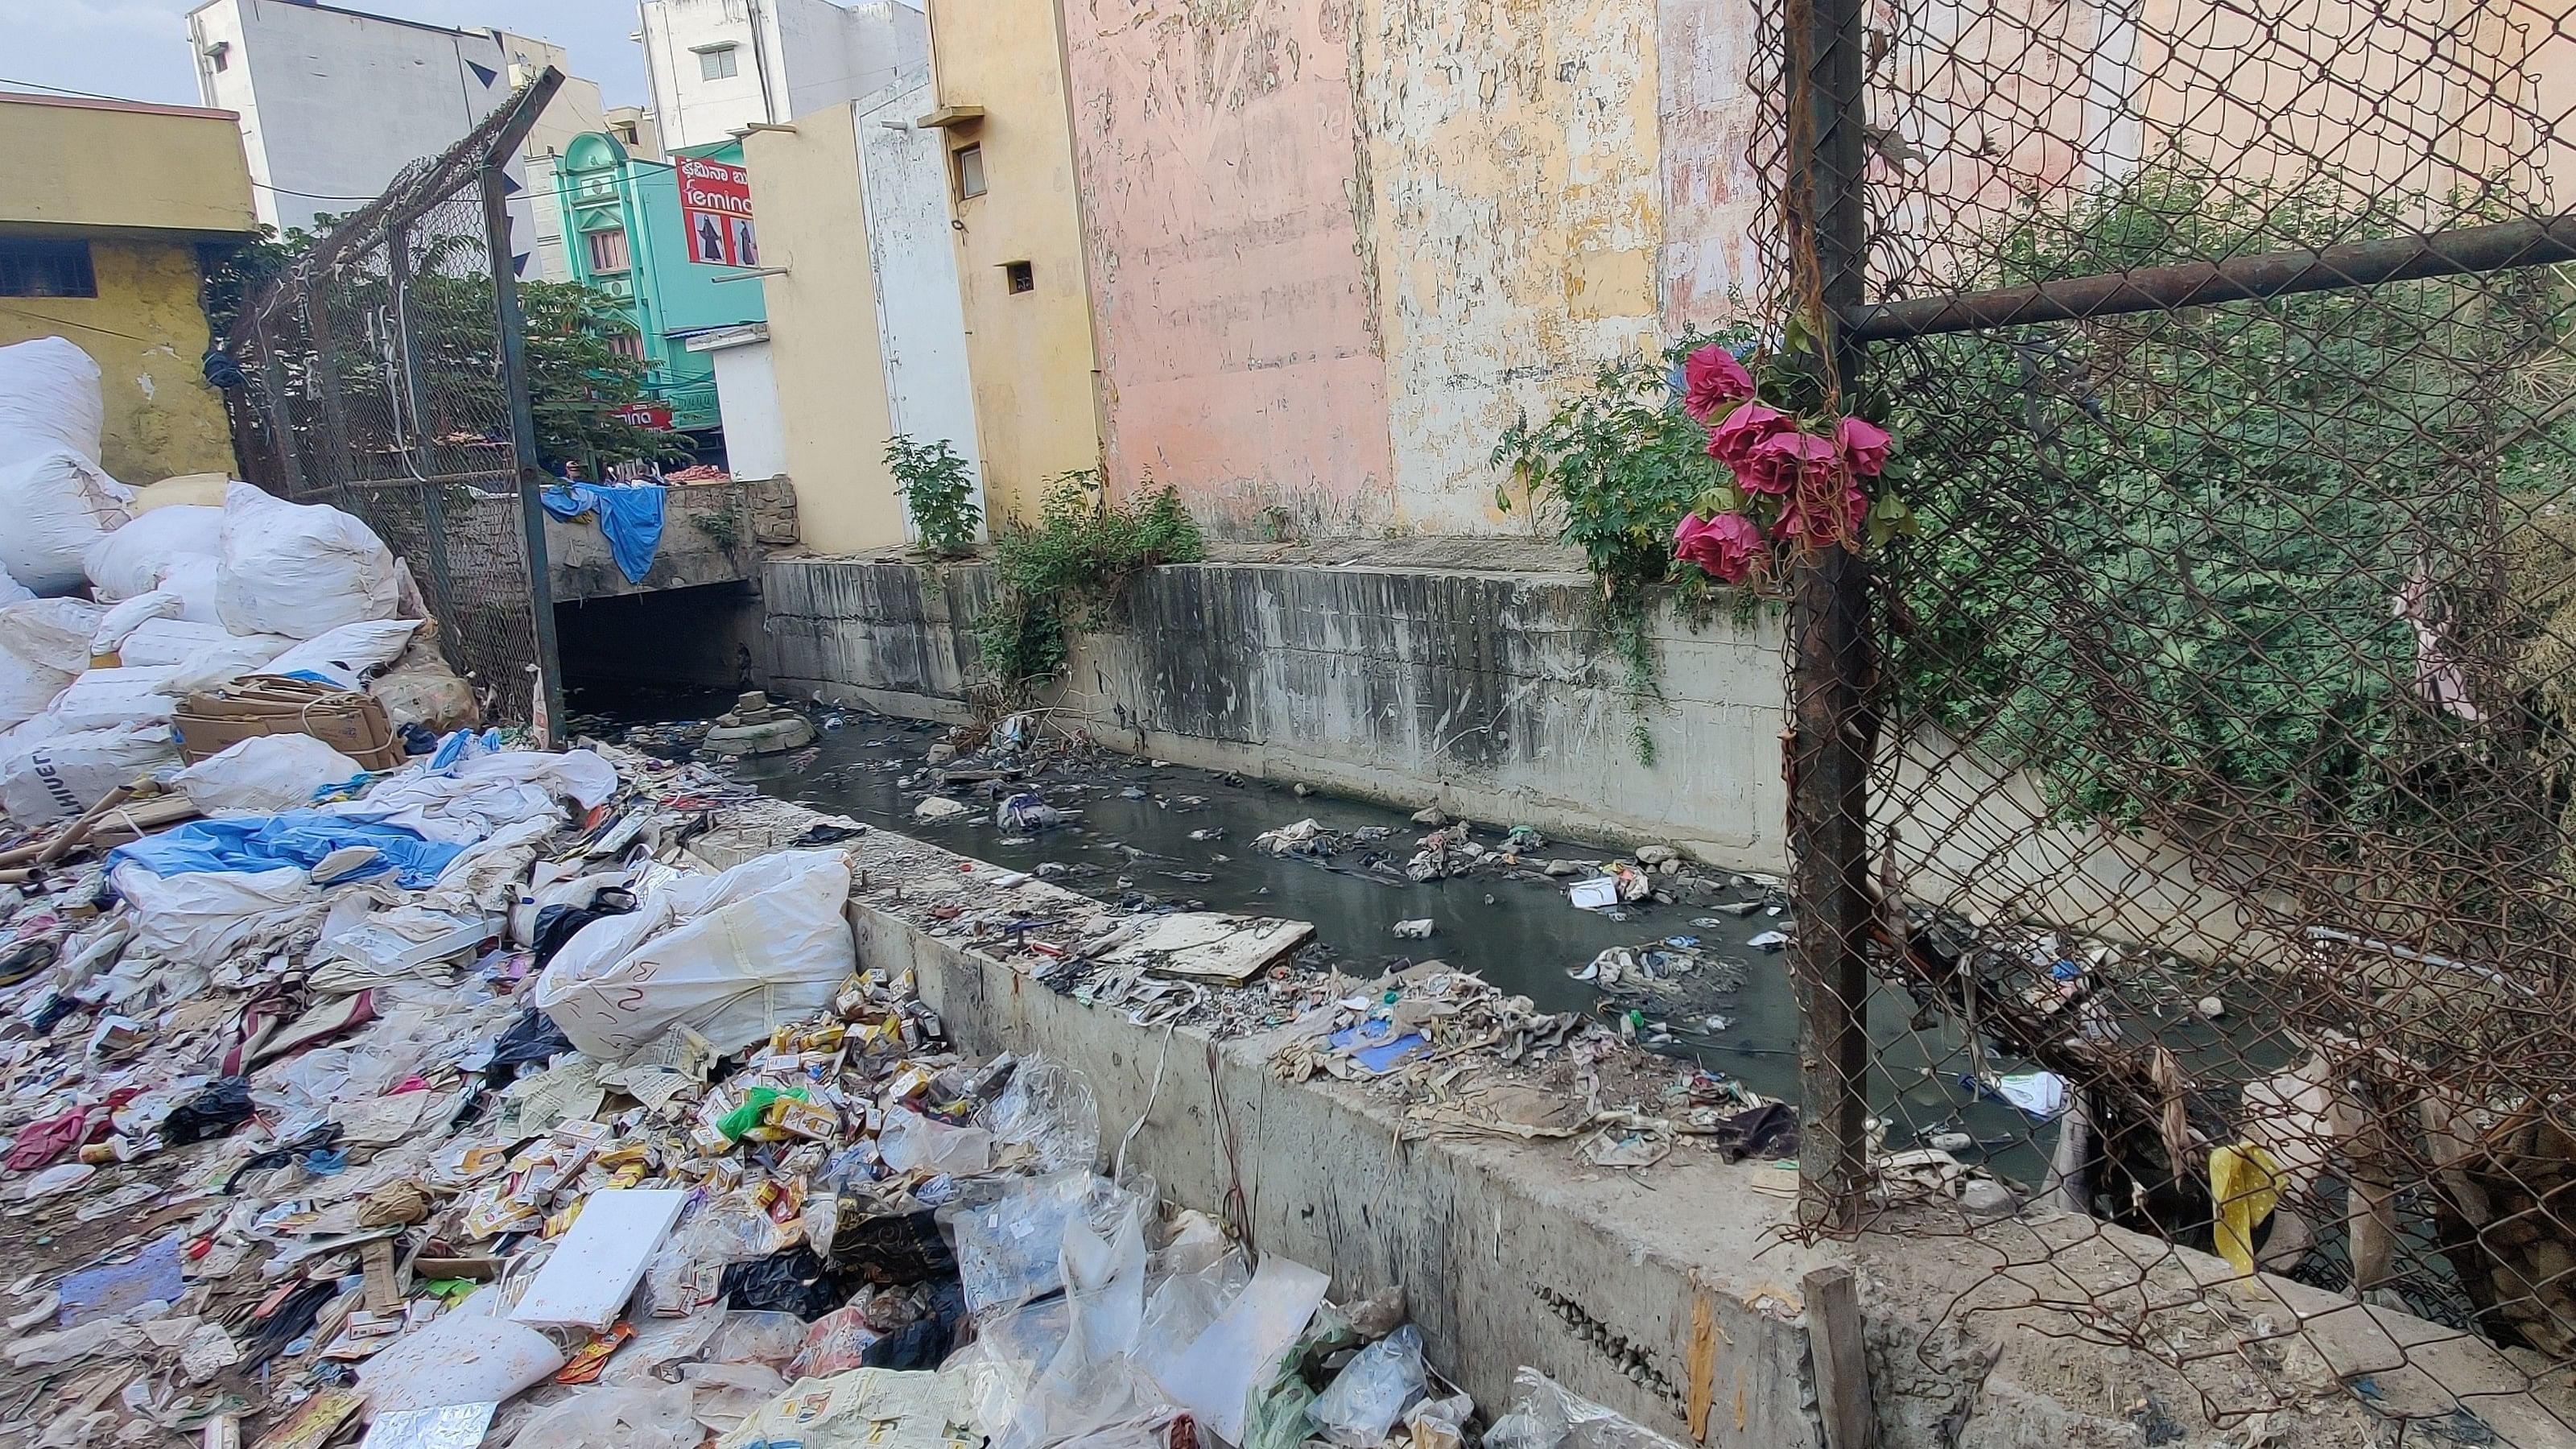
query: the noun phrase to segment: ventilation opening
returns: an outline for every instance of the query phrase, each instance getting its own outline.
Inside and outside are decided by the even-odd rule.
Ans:
[[[1007,291],[1014,294],[1030,292],[1034,289],[1033,266],[1030,261],[1011,261],[1003,264]]]

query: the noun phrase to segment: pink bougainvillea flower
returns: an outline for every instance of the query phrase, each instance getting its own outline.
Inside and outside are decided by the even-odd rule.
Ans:
[[[1755,390],[1753,379],[1743,365],[1724,347],[1712,343],[1689,354],[1684,365],[1686,387],[1683,408],[1688,415],[1704,424],[1725,405],[1753,397]]]
[[[1742,462],[1733,466],[1741,487],[1754,492],[1783,496],[1803,490],[1809,476],[1832,472],[1836,454],[1832,440],[1802,431],[1787,429],[1775,431],[1752,444]]]
[[[1741,582],[1753,569],[1765,550],[1761,528],[1741,513],[1725,512],[1706,519],[1693,512],[1684,514],[1676,527],[1674,558],[1697,565],[1704,573],[1728,583]]]
[[[1707,449],[1709,455],[1739,470],[1757,444],[1777,432],[1793,427],[1793,422],[1787,415],[1754,401],[1747,401],[1736,408],[1712,428]]]
[[[1864,477],[1878,477],[1886,462],[1891,435],[1877,426],[1856,416],[1845,416],[1836,423],[1835,444],[1846,464],[1854,474]]]

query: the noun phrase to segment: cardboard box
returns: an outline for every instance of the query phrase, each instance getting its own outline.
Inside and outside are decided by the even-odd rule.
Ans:
[[[343,690],[312,681],[271,676],[252,676],[214,690],[192,693],[183,700],[171,718],[183,760],[193,765],[245,739],[283,733],[303,733],[319,738],[371,770],[398,769],[408,758],[380,702],[362,692]]]

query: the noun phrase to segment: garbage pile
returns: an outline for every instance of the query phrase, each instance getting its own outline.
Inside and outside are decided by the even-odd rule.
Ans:
[[[434,629],[407,569],[360,520],[331,506],[293,504],[219,475],[191,475],[131,489],[98,466],[102,412],[97,365],[73,343],[51,336],[0,349],[0,557],[0,810],[21,826],[73,818],[155,767],[203,761],[246,738],[277,732],[287,716],[350,759],[338,778],[402,762],[401,732],[423,747],[445,731],[479,722],[474,691],[439,660]],[[294,680],[285,692],[243,680]]]

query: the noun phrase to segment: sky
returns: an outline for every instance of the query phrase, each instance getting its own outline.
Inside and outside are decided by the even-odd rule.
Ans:
[[[202,0],[0,0],[0,89],[52,89],[168,104],[200,103],[183,17]],[[503,28],[565,46],[573,73],[598,81],[607,105],[646,103],[641,48],[628,39],[638,23],[634,0],[348,0],[335,6],[459,28]]]

